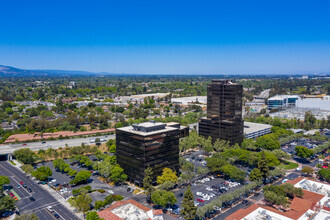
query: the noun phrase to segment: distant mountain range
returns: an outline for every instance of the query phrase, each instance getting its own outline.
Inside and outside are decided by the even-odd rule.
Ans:
[[[0,65],[0,77],[15,77],[32,76],[36,77],[37,76],[93,76],[91,75],[104,76],[108,75],[115,76],[120,76],[124,75],[126,76],[149,75],[153,75],[164,76],[168,75],[185,76],[191,75],[200,76],[210,76],[214,75],[231,76],[269,76],[267,77],[274,76],[299,76],[306,75],[313,76],[330,77],[330,72],[320,73],[316,73],[294,74],[283,74],[285,73],[279,74],[219,74],[215,73],[201,74],[147,74],[125,73],[118,73],[98,72],[100,73],[95,72],[67,70],[33,70],[21,69],[9,66]]]
[[[104,72],[100,73],[96,73],[85,71],[79,71],[59,70],[31,70],[21,69],[9,66],[0,65],[0,77],[4,77],[31,76],[58,76],[59,74],[64,76],[73,75],[116,75],[118,74],[106,73]]]

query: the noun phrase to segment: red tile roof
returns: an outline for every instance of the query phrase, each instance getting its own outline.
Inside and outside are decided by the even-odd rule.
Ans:
[[[314,210],[314,208],[317,204],[324,196],[324,195],[319,194],[304,190],[303,189],[304,195],[300,198],[296,197],[292,200],[288,211],[281,211],[272,207],[268,206],[263,206],[255,204],[246,209],[241,209],[232,214],[225,219],[228,220],[237,220],[242,219],[246,216],[254,211],[258,208],[260,207],[278,214],[288,217],[288,218],[297,219],[299,218],[310,209],[310,210]]]
[[[153,210],[153,214],[156,215],[162,215],[163,213],[164,212],[160,209],[156,209],[158,210]]]
[[[104,219],[105,220],[121,220],[123,219],[113,213],[107,209],[106,209],[104,210],[103,210],[99,212],[98,211],[98,215],[99,217]]]
[[[115,132],[115,129],[112,128],[103,130],[85,131],[81,132],[63,131],[51,133],[44,133],[42,139],[39,132],[37,132],[34,134],[18,134],[12,135],[4,142],[7,143],[12,143],[16,141],[22,142],[30,140],[39,140],[53,138],[59,138],[60,136],[64,137],[68,136],[69,137],[84,135],[90,135],[100,133],[104,133]]]

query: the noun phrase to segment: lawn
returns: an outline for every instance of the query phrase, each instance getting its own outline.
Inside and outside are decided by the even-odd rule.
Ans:
[[[297,165],[299,164],[291,162],[287,161],[282,161],[282,163],[277,167],[288,170],[291,169],[295,169],[299,166]]]

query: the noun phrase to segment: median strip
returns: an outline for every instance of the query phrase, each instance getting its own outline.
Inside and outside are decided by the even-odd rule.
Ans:
[[[17,198],[19,201],[21,199],[18,195],[14,190],[10,190]]]

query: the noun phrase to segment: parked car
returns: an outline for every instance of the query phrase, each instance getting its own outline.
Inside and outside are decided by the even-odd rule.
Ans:
[[[182,197],[183,195],[183,193],[178,194],[179,197]]]
[[[31,193],[32,192],[31,188],[26,189]]]
[[[30,197],[30,201],[34,202],[35,201],[34,197]]]
[[[24,186],[22,187],[27,188],[27,185],[25,184],[22,185]]]
[[[205,202],[205,200],[201,199],[197,199],[197,201],[201,202]]]
[[[54,217],[56,218],[60,218],[60,216],[56,213],[54,213]]]

